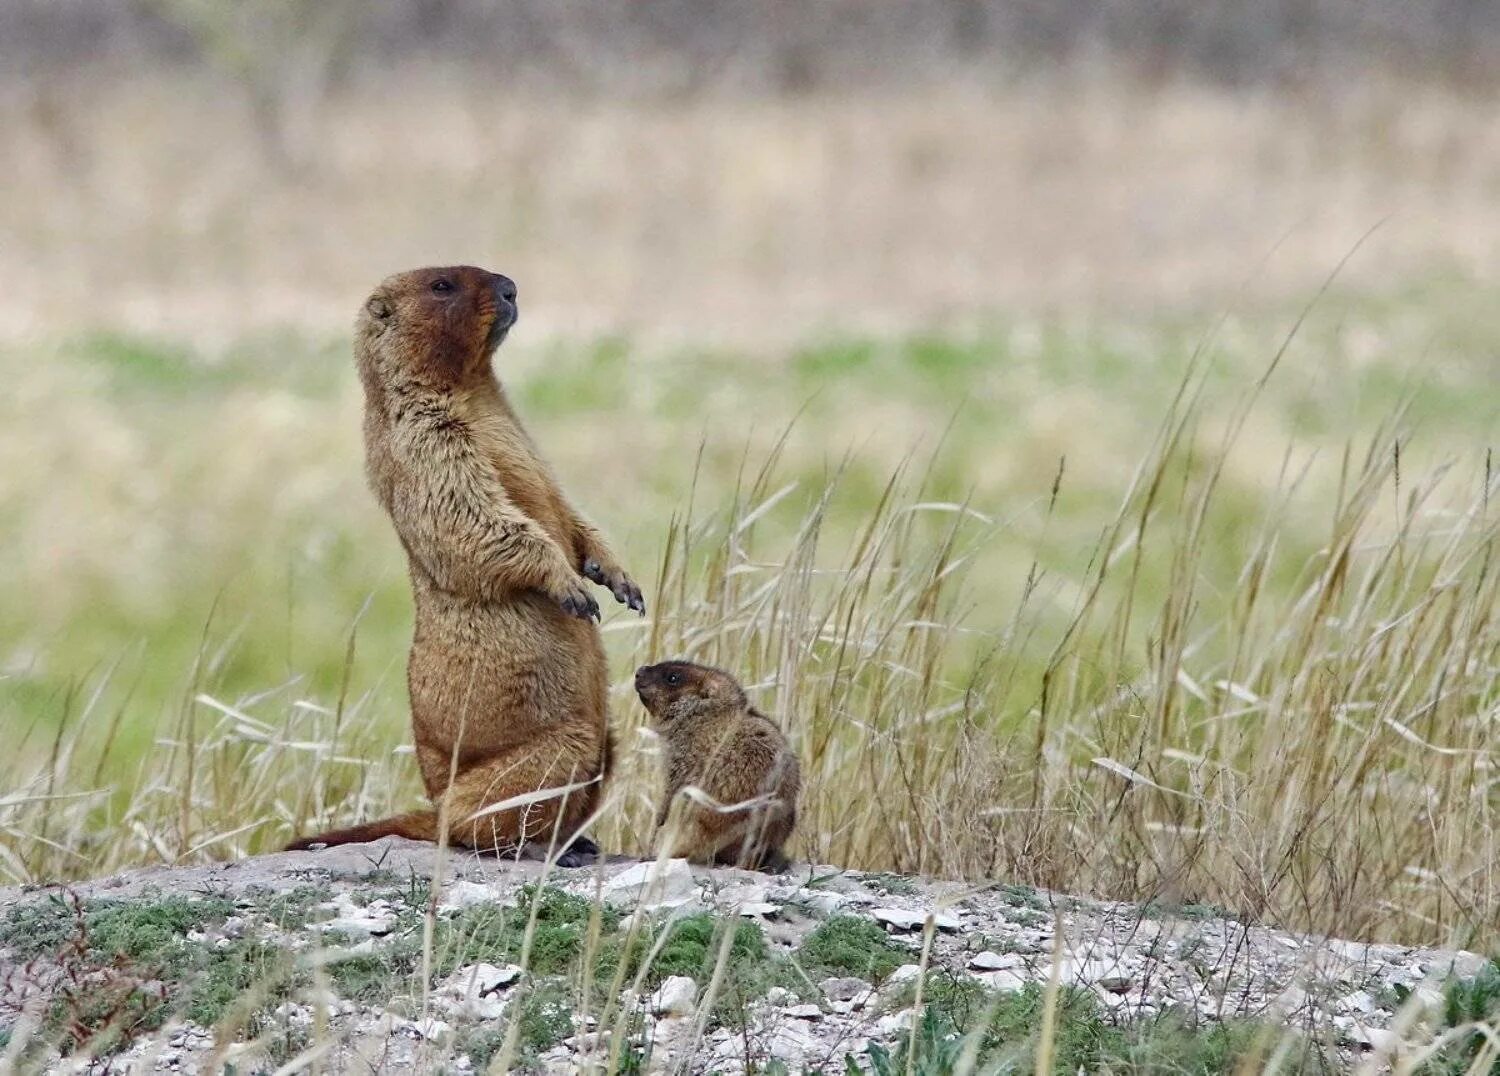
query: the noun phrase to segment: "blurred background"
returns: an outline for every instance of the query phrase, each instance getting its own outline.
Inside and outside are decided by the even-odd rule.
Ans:
[[[1234,296],[1281,297],[1317,283],[1363,232],[1385,221],[1377,248],[1347,275],[1389,291],[1426,273],[1479,274],[1494,270],[1500,10],[1485,0],[1064,0],[824,0],[820,2],[657,0],[623,6],[581,2],[202,0],[6,0],[0,9],[6,172],[3,257],[11,291],[2,316],[9,334],[88,327],[186,336],[220,344],[252,328],[341,331],[356,298],[390,267],[464,257],[502,262],[525,284],[531,337],[623,331],[781,343],[814,327],[899,329],[1002,311],[1220,309]]]
[[[1293,608],[1361,460],[1397,456],[1370,512],[1395,528],[1420,476],[1445,468],[1441,510],[1488,495],[1500,404],[1500,7],[1486,0],[644,0],[624,5],[575,0],[0,0],[0,618],[0,717],[19,745],[0,780],[20,804],[83,796],[71,836],[1,813],[0,862],[16,878],[262,846],[310,821],[414,798],[409,761],[398,755],[380,795],[309,805],[270,789],[239,826],[224,821],[231,804],[181,794],[177,837],[162,838],[146,804],[180,784],[142,775],[230,709],[282,729],[361,698],[360,723],[384,756],[405,737],[404,660],[411,618],[401,553],[364,484],[348,330],[360,300],[386,273],[423,264],[480,263],[519,281],[522,317],[496,364],[567,488],[612,536],[650,595],[668,578],[670,521],[714,517],[774,453],[761,561],[782,563],[815,508],[823,534],[857,536],[900,468],[923,476],[910,505],[965,505],[987,528],[942,616],[965,626],[939,670],[948,677],[997,638],[1021,683],[1035,686],[1077,603],[1185,380],[1198,378],[1179,482],[1212,464],[1216,499],[1189,542],[1199,592],[1184,598],[1181,546],[1137,560],[1131,594],[1206,617],[1205,665],[1229,652],[1212,619],[1235,604],[1248,550],[1275,538],[1262,583]],[[918,836],[814,825],[805,854],[961,871],[1004,867],[1052,883],[1147,886],[1131,865],[1085,878],[1022,839],[989,860],[923,861]],[[615,619],[607,622],[622,724],[641,723],[625,682],[634,661],[672,646],[723,661],[743,651],[726,636]],[[1115,743],[1086,707],[1060,742],[1028,729],[1036,698],[1016,688],[1000,726],[1105,797],[1089,759]],[[788,658],[745,670],[767,707],[801,718]],[[1394,932],[1447,937],[1453,887],[1434,882],[1424,918],[1380,918]],[[1138,656],[1163,643],[1162,626],[1139,614],[1105,633]],[[1465,874],[1463,908],[1493,907],[1496,883]],[[1492,663],[1464,711],[1470,721],[1495,698]],[[91,837],[119,826],[135,835],[105,856]],[[1494,785],[1448,790],[1491,812]],[[687,590],[652,607],[687,617]],[[1132,765],[1175,783],[1135,746]],[[1402,841],[1389,876],[1412,880]]]

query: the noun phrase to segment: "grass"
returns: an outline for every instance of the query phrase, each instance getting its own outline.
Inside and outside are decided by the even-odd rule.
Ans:
[[[173,1016],[211,1028],[252,993],[264,1004],[283,998],[294,984],[293,959],[277,946],[255,938],[233,939],[222,945],[208,945],[189,934],[220,924],[236,909],[234,903],[215,897],[147,896],[130,900],[81,900],[57,895],[13,909],[0,923],[0,943],[23,965],[46,963],[54,968],[47,1020],[53,1039],[64,1054],[81,1049],[105,1054],[128,1044],[133,1036],[157,1028]],[[2,996],[0,1008],[9,1010],[14,998]],[[13,986],[8,978],[0,983],[0,996]]]
[[[623,758],[600,835],[607,847],[638,849],[649,831],[656,770],[627,681],[634,664],[674,654],[730,665],[790,731],[807,775],[797,855],[816,861],[1224,909],[1252,920],[1363,938],[1479,945],[1500,904],[1492,876],[1494,752],[1486,723],[1497,702],[1494,429],[1482,349],[1500,330],[1479,316],[1452,330],[1419,320],[1432,296],[1418,290],[1406,305],[1327,297],[1286,345],[1255,324],[1047,327],[1023,347],[1013,334],[833,341],[766,360],[717,351],[638,353],[625,343],[501,356],[525,414],[577,498],[606,524],[652,599],[649,621],[613,614],[605,625]],[[406,807],[420,798],[405,742],[401,667],[411,619],[400,555],[359,476],[357,398],[337,351],[307,347],[291,362],[251,348],[199,387],[171,372],[211,358],[167,345],[85,338],[39,363],[12,349],[0,358],[18,388],[0,407],[16,442],[77,465],[63,486],[31,467],[0,468],[0,538],[12,553],[0,567],[0,709],[18,739],[0,772],[0,878],[28,882],[257,852],[317,825]],[[1409,340],[1457,356],[1427,378],[1402,374]],[[68,401],[44,420],[17,401]]]
[[[798,960],[813,981],[830,976],[853,975],[881,982],[900,966],[915,962],[915,954],[891,942],[882,928],[871,920],[853,916],[832,916],[814,929],[798,948]]]
[[[1076,1072],[1216,1074],[1240,1072],[1307,1073],[1336,1071],[1336,1066],[1317,1045],[1286,1036],[1285,1029],[1269,1023],[1243,1022],[1208,1023],[1175,1012],[1152,1017],[1111,1017],[1090,992],[1064,987],[1058,991],[1050,1073],[1067,1074]],[[917,1073],[937,1076],[966,1071],[1034,1073],[1047,995],[1045,986],[1033,984],[1018,992],[995,993],[966,978],[940,973],[928,976],[922,984],[923,1008],[910,1036],[895,1051],[872,1045],[867,1057],[875,1074]],[[910,1005],[915,986],[905,988],[902,999]],[[1275,1061],[1270,1058],[1273,1049],[1280,1050]]]

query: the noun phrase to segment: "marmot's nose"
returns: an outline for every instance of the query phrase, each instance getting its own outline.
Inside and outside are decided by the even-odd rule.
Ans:
[[[493,286],[500,298],[508,302],[515,303],[517,296],[517,287],[511,279],[502,275],[494,274]]]

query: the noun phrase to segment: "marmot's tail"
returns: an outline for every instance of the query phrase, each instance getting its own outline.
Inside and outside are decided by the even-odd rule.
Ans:
[[[438,821],[436,810],[426,810],[399,815],[355,826],[330,831],[317,835],[297,839],[286,846],[287,851],[308,850],[317,845],[330,846],[367,842],[388,836],[398,836],[416,840],[437,841]]]

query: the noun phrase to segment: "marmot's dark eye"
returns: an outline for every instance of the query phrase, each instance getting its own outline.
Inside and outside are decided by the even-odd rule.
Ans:
[[[667,673],[665,678],[668,685],[675,686],[681,684],[681,674],[674,672]]]
[[[445,279],[440,279],[435,281],[431,285],[431,291],[438,293],[446,293],[453,291],[453,284],[449,281]]]

